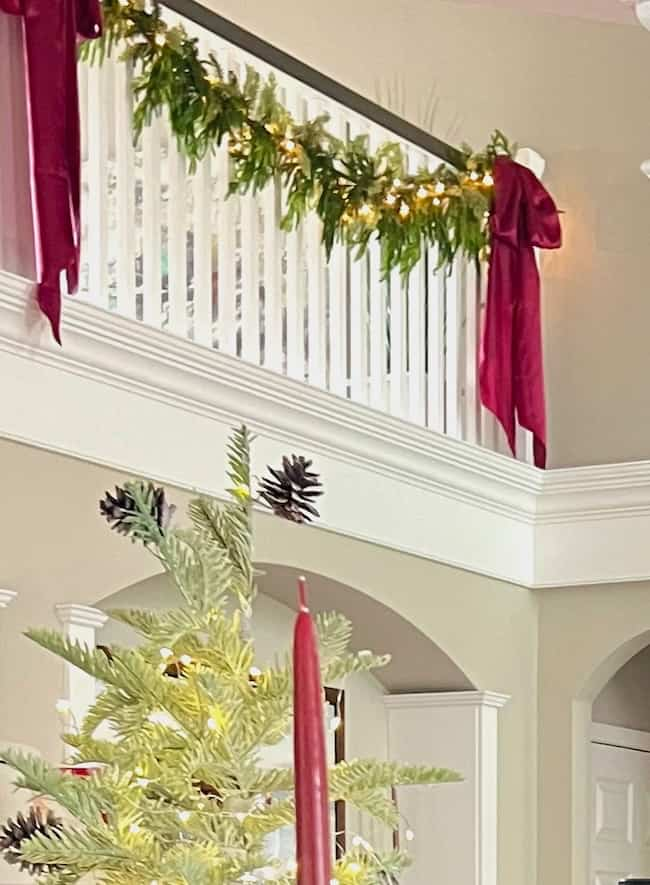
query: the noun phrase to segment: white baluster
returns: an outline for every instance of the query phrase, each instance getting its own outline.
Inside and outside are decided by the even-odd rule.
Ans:
[[[348,261],[347,248],[338,242],[333,248],[328,267],[328,292],[329,296],[328,327],[329,353],[329,390],[341,396],[347,396],[348,390],[347,352],[348,330],[347,314],[348,298],[347,265]],[[346,125],[343,113],[337,108],[333,108],[330,124],[330,129],[335,136],[342,140],[346,138]]]
[[[424,426],[426,409],[425,402],[425,325],[426,271],[425,251],[423,247],[421,258],[409,274],[408,285],[408,416],[411,421]],[[419,167],[426,164],[426,157],[420,152],[409,146],[407,152],[409,172],[415,174]]]
[[[194,279],[193,304],[193,337],[196,342],[212,347],[213,343],[212,255],[212,186],[211,157],[209,153],[199,164],[193,178]]]
[[[251,192],[241,197],[241,279],[242,283],[241,298],[241,331],[242,345],[241,354],[242,358],[256,364],[260,364],[260,310],[259,287],[259,218],[257,201]]]
[[[146,324],[158,327],[162,324],[162,305],[161,301],[162,279],[161,214],[161,130],[160,120],[156,115],[152,120],[151,125],[144,128],[142,138],[142,175],[143,179],[142,202],[142,267],[143,271],[142,300],[142,319]]]
[[[135,215],[135,182],[134,172],[135,162],[133,142],[132,117],[131,64],[117,60],[105,62],[113,69],[115,124],[113,136],[115,140],[116,180],[116,223],[117,227],[116,282],[116,311],[123,316],[136,318],[135,271],[135,244],[134,237]]]
[[[167,196],[167,219],[168,299],[168,329],[184,337],[188,334],[187,297],[187,226],[185,161],[178,148],[175,138],[170,130],[168,137],[167,172],[168,191]]]
[[[366,317],[367,277],[365,260],[354,260],[354,256],[350,252],[350,268],[349,272],[350,290],[350,393],[352,400],[364,403],[368,401],[366,333]]]
[[[445,342],[444,338],[445,320],[445,270],[437,270],[438,254],[436,248],[430,248],[428,254],[428,278],[427,311],[428,340],[427,347],[427,425],[436,432],[444,433],[445,427]]]
[[[464,285],[464,358],[465,362],[464,373],[465,378],[463,403],[464,413],[464,438],[469,442],[476,444],[481,440],[479,435],[480,427],[480,405],[478,383],[479,335],[480,310],[479,303],[480,295],[476,264],[472,261],[467,261]]]
[[[446,375],[445,393],[446,403],[446,431],[448,435],[458,439],[462,438],[462,386],[460,373],[462,332],[462,305],[464,286],[464,266],[461,260],[457,258],[446,281],[446,325],[445,329]]]
[[[89,300],[104,307],[108,307],[109,299],[108,270],[108,223],[107,170],[108,166],[106,84],[107,70],[95,64],[88,71],[88,116],[87,121],[88,155],[87,238],[87,258],[89,270]]]
[[[274,180],[267,185],[262,195],[263,227],[263,268],[264,290],[264,366],[278,372],[283,372],[283,321],[281,248],[280,219],[280,204],[279,183]]]
[[[307,276],[307,315],[308,379],[310,384],[320,387],[325,387],[327,374],[326,356],[325,265],[325,253],[322,243],[322,224],[315,211],[311,211],[305,222]],[[311,95],[307,103],[307,116],[313,118],[323,113],[324,109],[323,102]]]
[[[285,239],[286,259],[286,306],[287,328],[287,375],[302,381],[305,381],[305,348],[304,305],[303,226],[296,230],[288,232]],[[286,106],[296,120],[302,120],[301,103],[295,85],[291,81],[286,81]]]
[[[390,274],[390,392],[389,401],[391,414],[402,418],[403,412],[403,386],[405,370],[404,351],[404,293],[402,279],[399,269],[393,269]]]
[[[236,354],[236,302],[235,257],[236,206],[233,200],[226,198],[230,179],[230,161],[227,140],[223,141],[217,152],[217,184],[218,192],[217,225],[218,298],[218,342],[220,351],[230,354]]]
[[[388,283],[381,278],[381,248],[377,237],[373,236],[368,248],[369,320],[369,360],[370,382],[369,399],[370,405],[377,409],[385,409],[387,405],[386,399],[388,336],[387,303]],[[386,138],[386,132],[371,124],[369,135],[369,148],[374,152]]]

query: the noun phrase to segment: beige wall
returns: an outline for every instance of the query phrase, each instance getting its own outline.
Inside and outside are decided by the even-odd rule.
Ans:
[[[537,595],[539,606],[539,757],[539,885],[586,885],[589,853],[590,763],[589,743],[593,701],[611,678],[630,659],[650,642],[650,587],[646,583],[541,590]]]
[[[326,4],[311,0],[298,4],[285,0],[207,0],[213,8],[372,99],[398,80],[406,97],[406,114],[418,121],[434,89],[440,101],[435,127],[437,135],[459,144],[464,140],[481,147],[496,126],[521,144],[536,147],[548,160],[546,181],[562,209],[566,248],[544,259],[546,352],[552,464],[564,466],[648,457],[650,406],[643,381],[650,367],[646,336],[650,313],[647,285],[650,203],[650,184],[641,177],[638,164],[650,155],[650,122],[647,93],[650,71],[650,35],[639,28],[450,2],[399,0],[334,0]]]
[[[646,647],[632,658],[620,669],[604,687],[593,703],[592,716],[594,722],[603,723],[624,728],[650,732],[650,647]]]
[[[296,528],[272,517],[260,516],[256,524],[256,556],[259,561],[325,576],[392,608],[440,646],[478,688],[504,692],[513,698],[500,713],[499,780],[500,868],[498,885],[519,885],[523,881],[530,882],[536,854],[536,702],[537,616],[534,595],[513,586],[314,529]],[[0,537],[3,542],[0,585],[18,591],[18,599],[0,614],[0,695],[2,703],[0,739],[31,744],[53,759],[59,758],[58,726],[53,706],[62,689],[62,666],[20,635],[30,625],[54,624],[53,607],[58,602],[96,603],[119,589],[145,579],[156,572],[154,559],[110,531],[97,515],[97,501],[103,491],[124,478],[108,469],[0,440],[4,506],[0,510]],[[186,495],[172,494],[182,508]],[[407,645],[396,653],[410,655]]]

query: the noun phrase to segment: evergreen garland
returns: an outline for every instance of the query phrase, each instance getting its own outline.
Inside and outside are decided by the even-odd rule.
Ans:
[[[226,139],[231,159],[229,193],[258,192],[274,179],[283,183],[286,194],[286,210],[281,226],[291,231],[313,210],[322,221],[322,238],[328,258],[336,241],[353,248],[362,256],[373,236],[380,242],[382,274],[386,276],[396,267],[405,275],[416,265],[426,247],[436,246],[439,267],[449,266],[459,252],[476,261],[488,256],[488,219],[493,193],[492,165],[497,155],[513,155],[515,147],[497,130],[485,150],[477,154],[464,145],[465,167],[459,170],[443,163],[432,172],[424,168],[412,175],[407,172],[406,158],[399,144],[388,142],[371,154],[366,135],[344,142],[327,131],[327,114],[299,123],[279,102],[273,76],[265,81],[250,67],[243,80],[233,71],[224,71],[213,54],[202,59],[196,38],[190,37],[181,25],[170,27],[164,20],[159,2],[145,4],[145,0],[103,0],[104,31],[102,39],[84,43],[81,57],[100,62],[117,48],[134,69],[134,129],[136,138],[156,114],[166,111],[173,131],[192,168]]]

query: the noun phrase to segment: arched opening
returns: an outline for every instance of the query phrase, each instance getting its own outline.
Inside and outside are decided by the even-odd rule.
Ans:
[[[573,704],[574,758],[573,763],[574,883],[587,881],[592,885],[608,885],[628,876],[650,876],[650,631],[645,631],[630,638],[611,650],[592,672]]]
[[[391,664],[373,674],[355,674],[332,688],[345,691],[345,759],[370,757],[433,765],[459,770],[466,779],[464,783],[443,785],[432,790],[408,787],[398,791],[397,802],[403,817],[402,840],[412,827],[417,838],[407,846],[415,861],[406,878],[410,885],[426,885],[434,862],[444,881],[452,881],[452,875],[481,884],[496,881],[497,806],[496,785],[497,738],[497,711],[505,698],[477,690],[459,664],[413,623],[369,595],[319,574],[307,573],[310,606],[314,611],[337,610],[354,622],[353,648],[392,654]],[[253,610],[251,630],[260,666],[290,648],[295,611],[298,572],[291,567],[260,563],[259,594]],[[101,609],[128,607],[163,608],[178,605],[178,594],[165,575],[157,575],[123,589],[95,603]],[[389,848],[400,835],[387,832],[350,808],[345,817],[346,837],[361,836],[378,847]],[[104,645],[129,645],[136,639],[126,626],[110,620],[97,631],[97,641]],[[274,763],[291,764],[291,755],[283,759],[281,753]]]

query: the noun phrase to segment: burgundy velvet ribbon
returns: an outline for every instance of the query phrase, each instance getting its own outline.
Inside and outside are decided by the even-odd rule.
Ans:
[[[507,157],[496,159],[494,171],[495,197],[490,221],[491,251],[480,377],[481,401],[496,417],[503,427],[512,451],[516,455],[516,422],[533,433],[535,466],[546,467],[546,420],[540,306],[540,279],[533,247],[552,249],[561,247],[561,231],[558,212],[552,198],[532,172]]]
[[[55,338],[60,344],[60,326],[61,306],[60,273],[65,270],[69,292],[75,291],[78,285],[80,254],[80,133],[77,74],[77,38],[95,38],[101,34],[101,17],[100,0],[0,0],[0,12],[23,16],[26,74],[28,86],[31,153],[32,195],[34,209],[38,283],[37,297],[40,308],[49,320]]]

